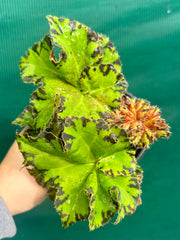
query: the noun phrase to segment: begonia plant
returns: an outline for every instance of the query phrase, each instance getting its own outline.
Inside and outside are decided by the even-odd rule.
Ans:
[[[61,218],[63,227],[67,227],[80,220],[88,220],[90,231],[106,224],[116,215],[115,224],[119,223],[125,216],[133,213],[141,202],[141,186],[143,172],[137,162],[136,156],[139,149],[147,149],[159,137],[170,137],[169,127],[161,117],[159,108],[151,105],[147,100],[128,97],[126,93],[128,85],[121,70],[122,65],[118,53],[109,38],[102,34],[96,33],[84,24],[74,20],[48,15],[47,17],[50,27],[50,34],[45,35],[41,41],[33,45],[19,62],[22,79],[24,83],[33,83],[37,88],[31,95],[30,103],[13,123],[25,128],[23,134],[16,133],[16,137],[19,148],[24,157],[23,167],[27,168],[30,174],[34,176],[39,184],[48,189],[49,198],[54,202],[55,207]],[[59,48],[58,58],[55,55],[55,46]]]

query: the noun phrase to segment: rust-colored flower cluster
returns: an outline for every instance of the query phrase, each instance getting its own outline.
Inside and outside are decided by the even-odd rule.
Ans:
[[[118,109],[117,109],[109,115],[108,120],[109,122],[114,124],[118,126],[124,130],[127,134],[131,143],[138,148],[149,148],[149,144],[152,144],[159,137],[164,137],[168,138],[170,135],[169,127],[166,123],[164,119],[160,118],[160,113],[161,115],[160,109],[156,106],[150,106],[150,104],[147,100],[141,99],[131,98],[124,96]]]

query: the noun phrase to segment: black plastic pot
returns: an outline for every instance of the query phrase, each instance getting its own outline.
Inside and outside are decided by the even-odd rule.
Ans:
[[[138,162],[144,155],[146,151],[146,149],[142,148],[138,149],[137,149],[135,156],[137,161]]]
[[[144,155],[146,151],[146,149],[144,148],[141,148],[137,149],[135,156],[138,163],[139,160],[140,162],[140,160]],[[126,92],[125,95],[131,98],[136,98],[132,93],[128,92]]]

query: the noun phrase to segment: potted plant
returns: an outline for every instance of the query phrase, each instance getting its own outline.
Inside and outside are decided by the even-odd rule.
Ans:
[[[90,231],[108,223],[117,212],[116,224],[127,215],[132,214],[141,202],[141,185],[143,174],[138,162],[143,152],[159,137],[170,137],[169,127],[161,117],[159,108],[151,105],[147,100],[134,98],[127,90],[128,84],[121,71],[121,63],[118,53],[109,38],[93,31],[88,27],[74,20],[47,15],[51,31],[40,42],[33,45],[19,62],[22,80],[26,83],[32,83],[38,88],[32,93],[30,103],[13,123],[27,127],[23,134],[16,133],[16,137],[20,150],[24,157],[24,166],[34,176],[39,184],[48,189],[49,198],[54,201],[55,208],[61,217],[63,227],[68,227],[77,221],[88,220]],[[56,57],[54,51],[54,45],[59,47],[58,59]]]

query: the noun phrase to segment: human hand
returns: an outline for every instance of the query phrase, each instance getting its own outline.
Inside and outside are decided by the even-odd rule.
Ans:
[[[22,169],[22,163],[24,162],[24,158],[19,150],[16,140],[12,145],[4,159],[0,165],[0,195],[4,201],[10,212],[13,215],[19,214],[27,211],[33,208],[37,205],[41,203],[47,196],[47,189],[40,186],[33,177],[29,174],[28,170],[24,167]]]

